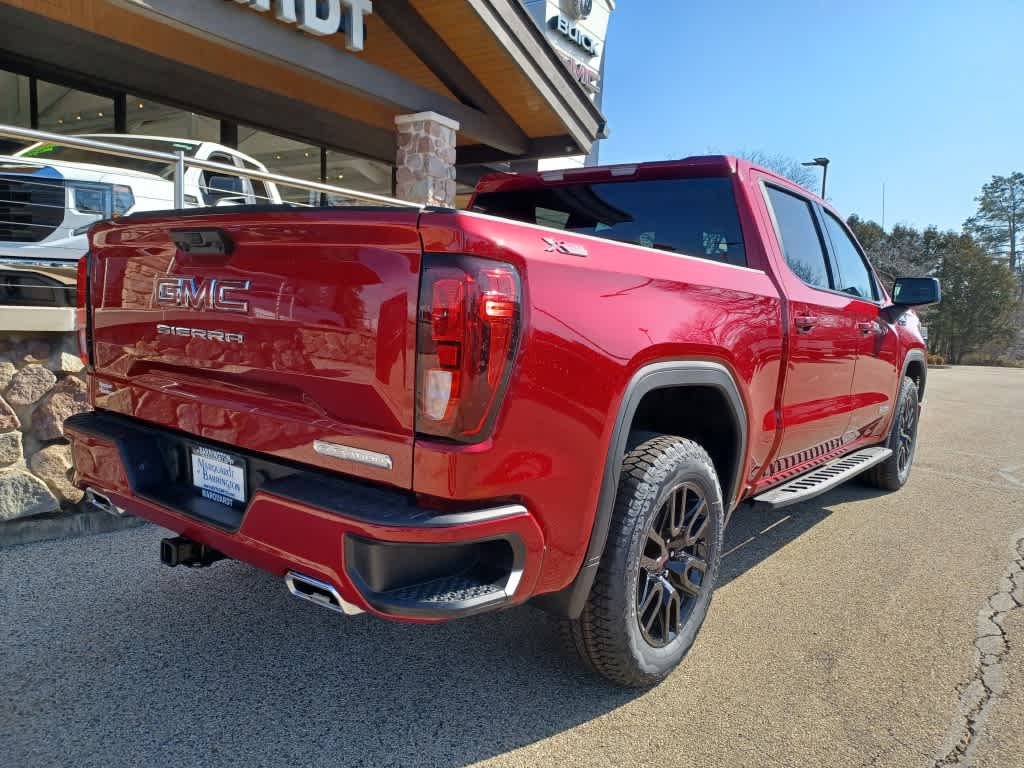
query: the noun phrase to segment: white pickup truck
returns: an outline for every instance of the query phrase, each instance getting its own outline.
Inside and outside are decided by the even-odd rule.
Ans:
[[[0,307],[75,307],[75,267],[88,248],[86,231],[96,221],[138,211],[174,208],[173,163],[117,156],[45,142],[31,145],[10,156],[0,156]],[[185,207],[239,204],[280,204],[282,198],[274,184],[188,167],[184,181]],[[138,148],[173,153],[181,150],[187,157],[224,163],[245,169],[267,171],[264,165],[247,155],[216,143],[170,138],[119,134],[82,137]]]

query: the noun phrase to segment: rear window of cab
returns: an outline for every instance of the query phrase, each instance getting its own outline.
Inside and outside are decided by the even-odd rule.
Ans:
[[[743,266],[747,264],[745,251],[732,183],[728,177],[649,180],[624,179],[620,181],[553,185],[548,187],[479,193],[474,202],[473,211],[575,233],[582,234]]]

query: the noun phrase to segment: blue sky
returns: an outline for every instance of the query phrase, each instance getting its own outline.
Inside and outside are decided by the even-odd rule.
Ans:
[[[1013,0],[898,0],[852,3],[800,0],[759,1],[619,0],[607,41],[604,110],[613,132],[601,148],[601,163],[673,158],[693,154],[762,150],[804,160],[823,155],[831,158],[828,197],[844,215],[851,213],[881,221],[881,184],[886,183],[886,222],[957,229],[976,208],[974,200],[986,180],[1024,167],[1024,3]]]

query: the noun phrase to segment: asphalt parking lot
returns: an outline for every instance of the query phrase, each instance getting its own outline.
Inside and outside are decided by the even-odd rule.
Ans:
[[[931,372],[915,469],[907,489],[887,495],[854,485],[777,513],[738,510],[727,539],[723,578],[703,632],[689,658],[664,684],[646,693],[610,688],[560,653],[557,632],[544,615],[528,607],[437,627],[398,625],[363,616],[346,619],[292,599],[278,579],[236,563],[222,563],[200,572],[159,565],[156,527],[0,550],[0,763],[9,766],[461,766],[480,763],[497,766],[929,766],[953,764],[1020,768],[1024,762],[1024,549],[1012,551],[1024,529],[1024,370],[957,368]]]

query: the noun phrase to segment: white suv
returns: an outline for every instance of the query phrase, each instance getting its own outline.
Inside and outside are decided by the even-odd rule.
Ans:
[[[123,157],[44,142],[29,146],[12,155],[0,157],[0,305],[74,307],[75,267],[88,248],[86,232],[95,221],[137,211],[170,209],[174,207],[173,163]],[[185,207],[242,204],[281,204],[281,196],[274,184],[188,167],[184,181]],[[264,165],[247,155],[215,143],[160,137],[115,134],[83,136],[115,144],[171,153],[182,151],[186,157],[214,161],[252,170],[267,171]]]

